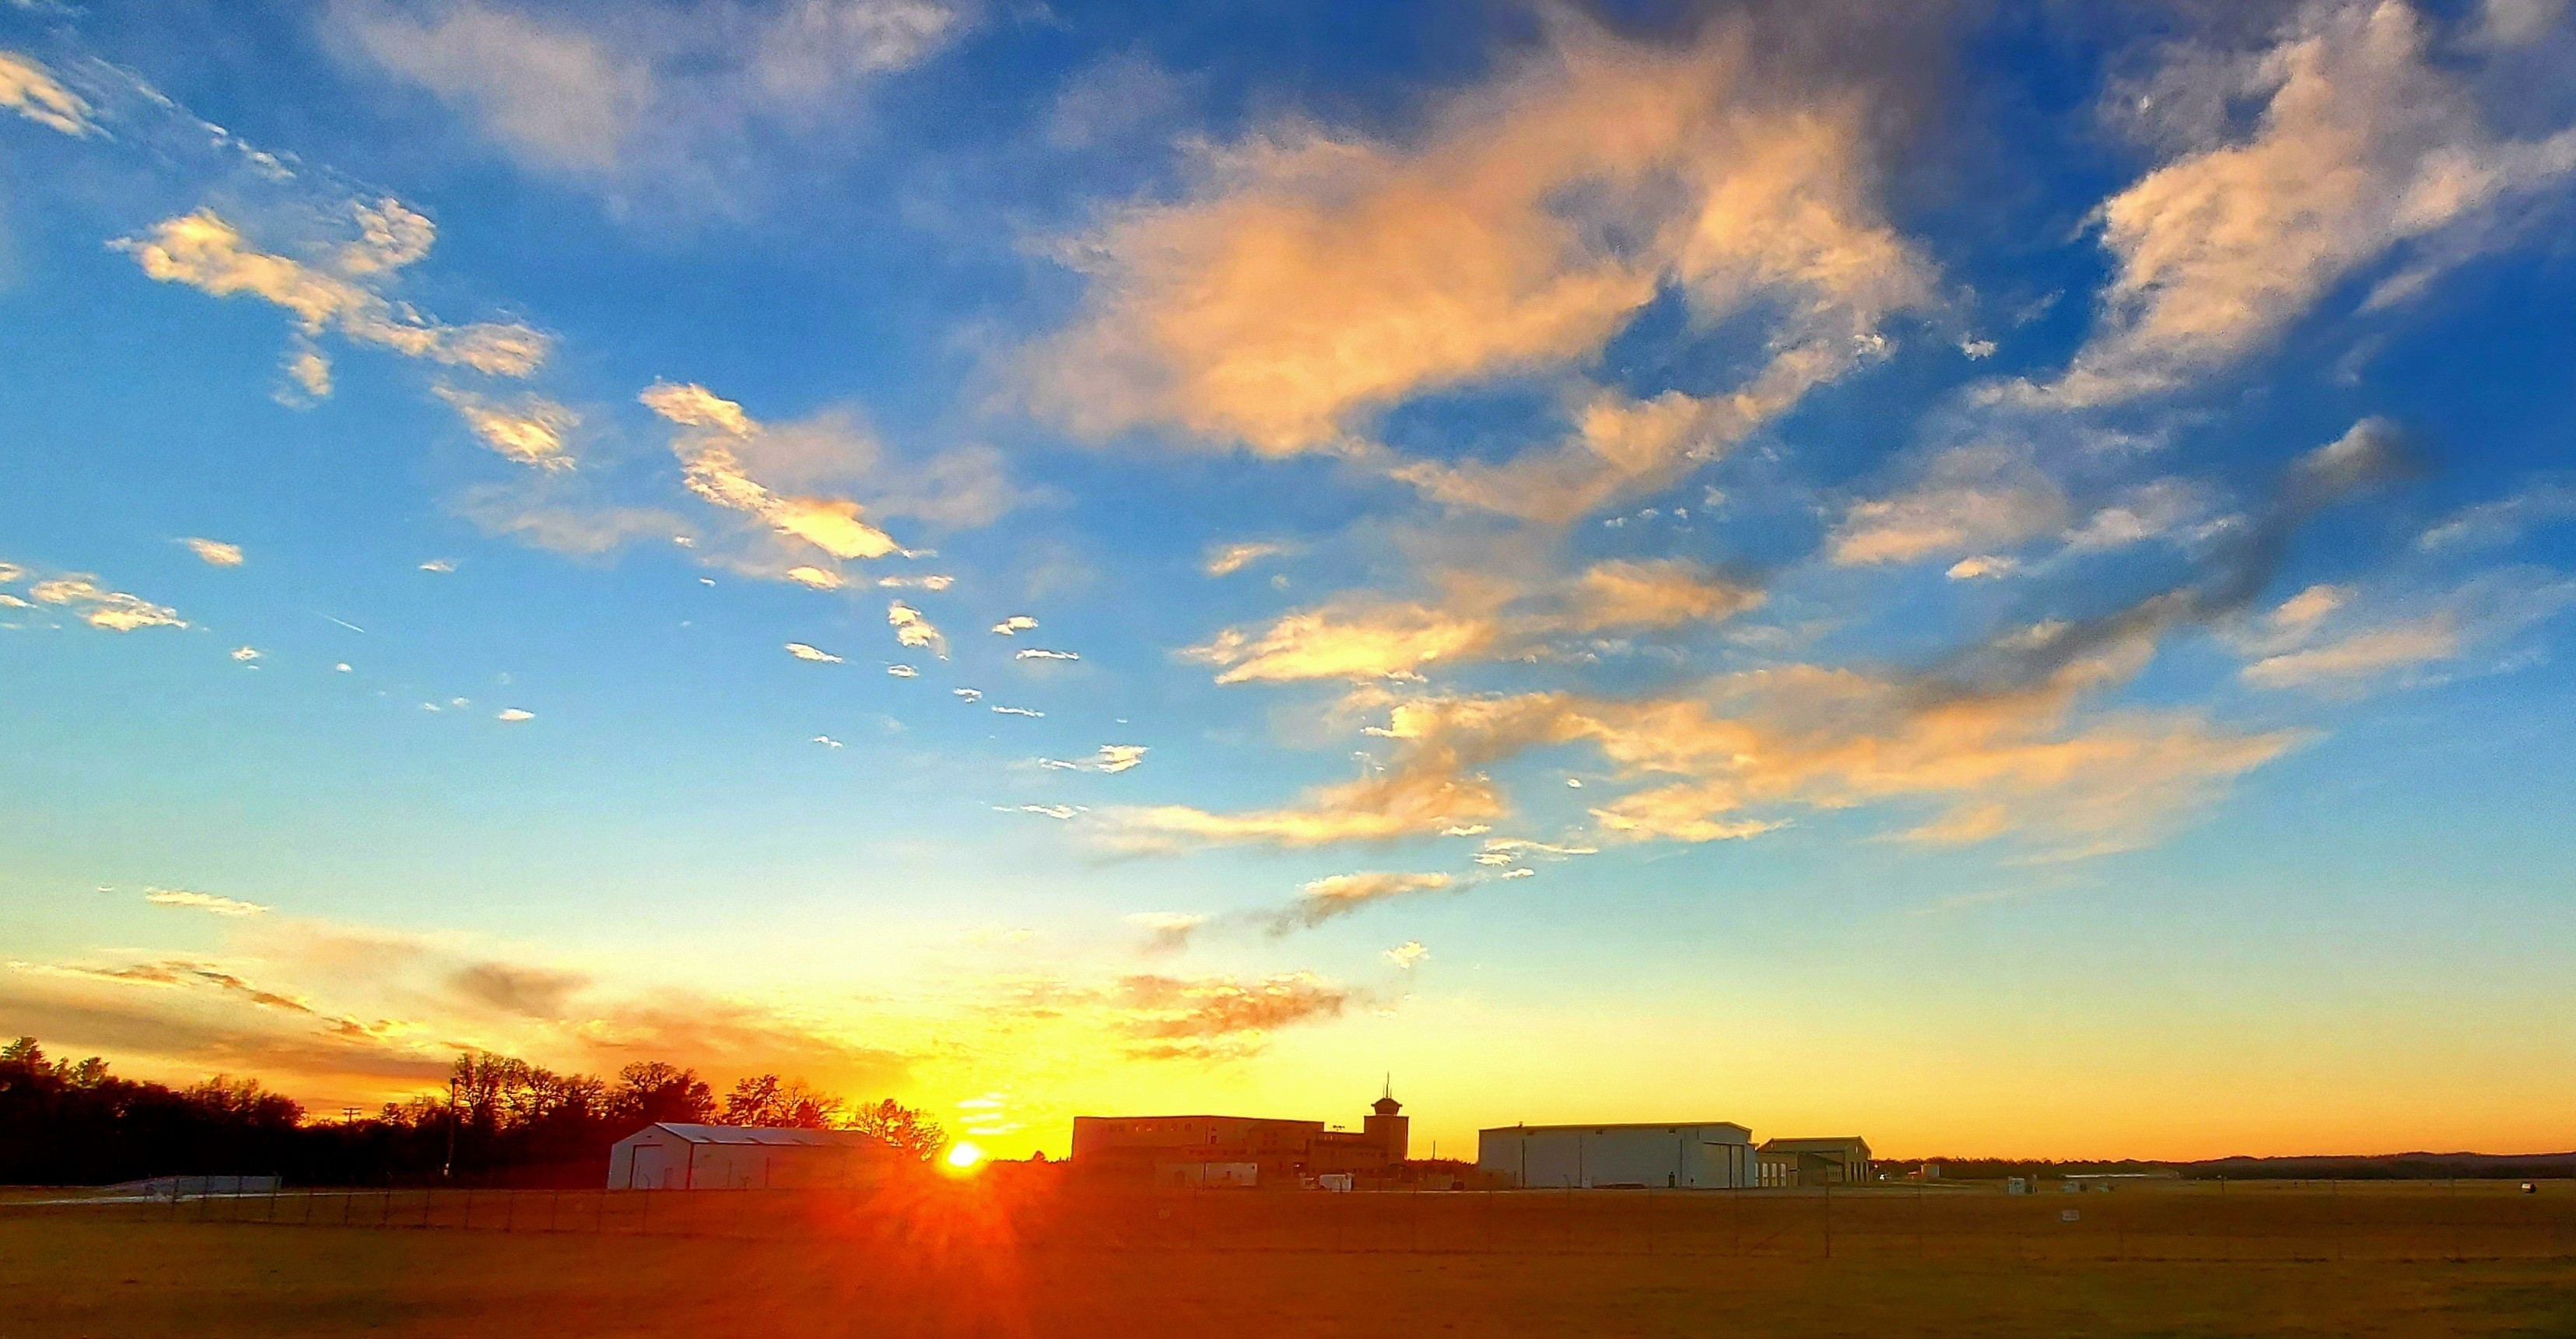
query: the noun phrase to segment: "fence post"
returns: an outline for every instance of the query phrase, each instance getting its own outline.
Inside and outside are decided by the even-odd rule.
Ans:
[[[639,1217],[638,1236],[649,1235],[650,1220],[649,1215],[653,1192],[652,1188],[648,1186],[643,1192],[642,1211]]]

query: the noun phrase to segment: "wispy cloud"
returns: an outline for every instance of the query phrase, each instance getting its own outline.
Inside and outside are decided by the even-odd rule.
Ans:
[[[723,208],[762,183],[746,161],[781,137],[847,123],[847,104],[879,77],[917,65],[969,30],[976,7],[935,0],[797,0],[781,6],[724,0],[673,11],[626,15],[557,10],[536,13],[483,0],[449,0],[421,7],[373,0],[337,0],[324,11],[329,49],[352,65],[387,73],[443,101],[511,159],[527,167],[626,195],[652,192],[666,209],[677,195],[696,208]]]
[[[1454,885],[1453,877],[1444,873],[1364,872],[1324,877],[1305,884],[1296,899],[1272,916],[1269,929],[1275,935],[1283,935],[1298,929],[1311,928],[1379,902],[1429,892],[1449,891]]]
[[[864,520],[861,505],[848,499],[777,494],[747,475],[738,448],[760,436],[764,429],[745,414],[740,406],[693,384],[656,383],[638,397],[648,408],[682,428],[672,447],[683,463],[686,486],[711,503],[756,517],[776,531],[842,559],[880,558],[898,550],[899,546],[887,533]]]
[[[244,553],[238,545],[200,537],[190,537],[181,541],[201,560],[214,567],[237,567],[244,563]]]
[[[525,395],[505,404],[442,384],[432,390],[455,410],[475,436],[495,452],[519,463],[543,470],[569,470],[575,463],[565,437],[580,424],[580,417],[566,407],[539,396]]]
[[[174,609],[102,585],[97,575],[88,573],[63,573],[34,580],[26,586],[27,597],[36,605],[62,608],[93,627],[125,633],[148,627],[189,627]],[[15,583],[32,575],[14,565],[0,562],[0,583]]]
[[[1626,490],[1653,486],[1728,445],[1811,387],[1881,350],[1880,318],[1929,299],[1929,265],[1884,220],[1873,196],[1867,93],[1753,51],[1740,26],[1712,22],[1701,40],[1679,48],[1633,43],[1571,18],[1551,27],[1552,42],[1486,84],[1430,107],[1419,132],[1397,141],[1291,122],[1203,156],[1197,189],[1182,203],[1129,208],[1077,249],[1093,280],[1085,314],[1034,356],[1031,398],[1079,432],[1102,435],[1154,424],[1268,454],[1368,451],[1355,437],[1373,412],[1423,392],[1572,363],[1600,349],[1669,283],[1707,320],[1759,306],[1791,314],[1774,326],[1774,356],[1730,395],[1633,400],[1608,392],[1579,411],[1576,439],[1497,469],[1420,464],[1399,473],[1447,502],[1563,518]]]
[[[1207,920],[1199,914],[1167,912],[1132,913],[1125,918],[1126,922],[1145,931],[1148,937],[1145,947],[1147,952],[1162,953],[1176,952],[1186,947],[1192,936]]]
[[[90,120],[91,108],[87,102],[64,86],[45,65],[26,55],[0,49],[0,107],[7,107],[30,121],[78,138],[103,132]]]
[[[2269,346],[2344,279],[2396,252],[2401,263],[2372,289],[2365,306],[2387,306],[2420,292],[2439,272],[2494,244],[2499,211],[2576,170],[2576,127],[2531,139],[2505,139],[2489,128],[2478,98],[2447,57],[2435,57],[2432,23],[2403,0],[2348,0],[2302,6],[2271,48],[2252,56],[2184,48],[2137,101],[2151,108],[2194,109],[2252,101],[2262,108],[2247,135],[2224,123],[2158,127],[2179,133],[2191,147],[2100,206],[2101,241],[2116,266],[2099,325],[2062,378],[2041,393],[2060,402],[2097,404],[2177,387]]]
[[[843,663],[843,658],[802,642],[790,642],[785,644],[785,648],[789,654],[799,659],[811,662],[836,664]]]
[[[1265,560],[1298,552],[1302,546],[1287,541],[1266,540],[1229,543],[1210,548],[1203,561],[1203,572],[1210,577],[1223,577]]]
[[[379,290],[400,268],[427,254],[430,222],[391,198],[350,205],[350,228],[357,236],[310,263],[257,247],[232,223],[209,208],[167,219],[139,236],[112,243],[133,257],[151,279],[191,286],[219,298],[250,294],[293,314],[299,334],[309,339],[331,330],[354,342],[385,348],[403,355],[505,377],[527,377],[546,359],[552,340],[529,326],[513,322],[448,325]],[[327,379],[303,378],[307,392],[328,392]]]
[[[1719,621],[1762,604],[1763,592],[1683,559],[1600,562],[1573,577],[1532,590],[1487,575],[1453,572],[1441,577],[1445,588],[1439,600],[1399,601],[1372,595],[1351,596],[1283,616],[1264,629],[1226,628],[1208,643],[1185,650],[1187,658],[1220,667],[1219,683],[1341,678],[1364,679],[1417,674],[1437,664],[1526,657],[1557,636],[1670,627]]]
[[[181,909],[195,910],[226,917],[242,917],[266,914],[272,909],[261,904],[215,895],[181,889],[147,888],[144,899],[153,905]]]

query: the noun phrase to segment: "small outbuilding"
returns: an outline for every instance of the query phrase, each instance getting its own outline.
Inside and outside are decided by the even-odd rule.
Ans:
[[[1480,1130],[1478,1170],[1519,1188],[1662,1188],[1737,1189],[1755,1186],[1759,1167],[1748,1127],[1726,1123],[1521,1126]]]
[[[608,1189],[677,1189],[852,1188],[882,1183],[899,1156],[883,1140],[855,1131],[725,1126],[689,1123],[654,1123],[613,1145],[607,1183]]]

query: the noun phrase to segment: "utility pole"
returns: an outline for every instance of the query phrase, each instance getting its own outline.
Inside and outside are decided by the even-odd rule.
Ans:
[[[441,1171],[442,1180],[451,1177],[457,1145],[457,1078],[452,1074],[449,1081],[448,1134],[446,1158]]]

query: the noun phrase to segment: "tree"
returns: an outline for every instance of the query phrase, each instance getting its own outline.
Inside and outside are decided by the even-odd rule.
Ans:
[[[623,1122],[648,1124],[662,1122],[705,1123],[711,1120],[717,1108],[710,1087],[691,1070],[675,1067],[658,1060],[630,1064],[620,1071],[618,1084],[610,1099],[610,1112]]]
[[[802,1079],[783,1081],[773,1073],[740,1079],[724,1100],[723,1119],[725,1124],[782,1128],[830,1129],[837,1123],[844,1101],[812,1089]]]
[[[906,1107],[889,1098],[860,1106],[853,1114],[846,1128],[873,1136],[906,1156],[926,1162],[936,1159],[947,1148],[948,1140],[942,1127],[919,1110]]]

